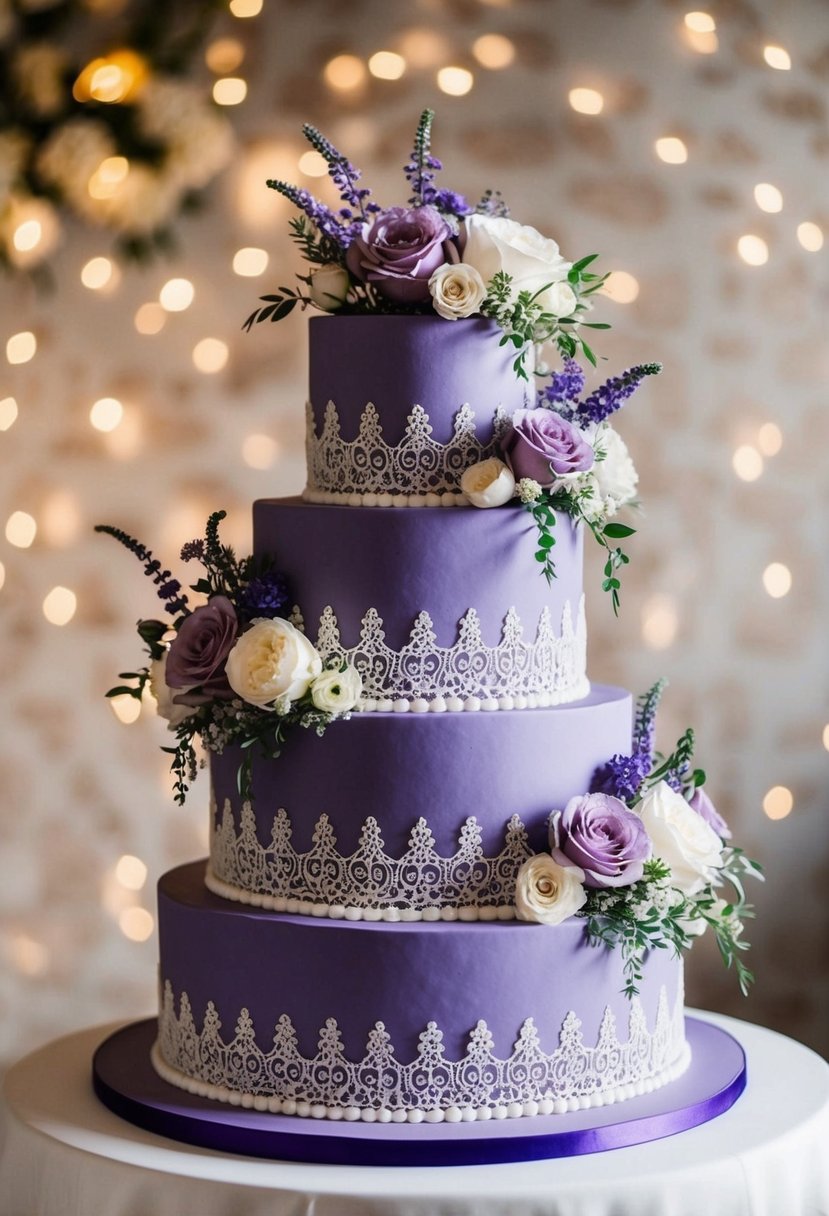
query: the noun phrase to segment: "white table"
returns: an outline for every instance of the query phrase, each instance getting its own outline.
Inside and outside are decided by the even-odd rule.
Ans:
[[[15,1065],[7,1075],[0,1126],[0,1216],[208,1216],[467,1216],[715,1216],[829,1216],[829,1066],[807,1048],[780,1035],[728,1018],[698,1013],[737,1036],[747,1054],[749,1085],[735,1107],[711,1122],[668,1139],[596,1155],[521,1164],[426,1169],[309,1166],[210,1153],[158,1137],[122,1121],[97,1102],[90,1085],[90,1061],[95,1048],[115,1026],[82,1031],[53,1042]]]

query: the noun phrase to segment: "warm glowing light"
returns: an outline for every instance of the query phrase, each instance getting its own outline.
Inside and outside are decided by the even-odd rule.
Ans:
[[[791,812],[793,808],[793,794],[786,786],[773,786],[766,794],[763,799],[763,809],[768,818],[772,820],[780,820],[786,818]]]
[[[783,436],[780,428],[775,423],[765,423],[759,428],[757,438],[758,442],[758,446],[763,455],[770,457],[777,455],[782,448],[783,440]]]
[[[233,72],[243,61],[245,54],[245,48],[239,40],[232,38],[222,38],[214,41],[205,50],[205,61],[210,70],[219,75],[223,75]]]
[[[764,47],[763,52],[763,57],[767,65],[777,70],[790,70],[791,66],[791,58],[788,52],[782,46],[769,44]]]
[[[129,161],[124,156],[114,156],[104,159],[88,180],[87,187],[89,195],[96,199],[107,199],[115,196],[125,181],[129,173]]]
[[[91,408],[89,415],[92,426],[97,430],[103,432],[110,432],[120,425],[124,412],[121,402],[115,398],[105,397],[95,402]]]
[[[769,253],[767,242],[762,238],[754,234],[745,234],[738,239],[737,246],[737,251],[741,259],[747,264],[753,266],[762,266],[768,261]]]
[[[719,44],[718,37],[716,32],[703,32],[690,29],[686,27],[684,31],[684,40],[689,47],[696,52],[702,54],[714,54],[718,50]]]
[[[485,34],[476,39],[472,47],[472,52],[477,61],[484,67],[491,70],[499,70],[508,67],[515,60],[515,45],[506,37],[499,34]]]
[[[681,164],[686,162],[688,158],[687,148],[683,140],[674,136],[658,138],[655,142],[655,150],[658,157],[664,162],[670,164]]]
[[[1,561],[0,563],[0,590],[4,586],[6,574],[5,567]]]
[[[40,242],[43,234],[43,228],[39,220],[29,219],[20,224],[14,231],[12,240],[15,249],[21,252],[27,252],[35,249]]]
[[[134,316],[134,324],[136,329],[140,334],[149,335],[158,334],[166,322],[167,314],[162,305],[156,302],[147,302],[139,307]]]
[[[358,88],[364,83],[366,75],[366,68],[362,61],[354,55],[344,54],[335,57],[326,64],[324,71],[324,79],[330,87],[343,91],[348,91]]]
[[[235,106],[241,104],[246,99],[248,88],[247,83],[242,77],[223,77],[215,81],[212,92],[213,98],[216,104],[224,106]]]
[[[47,498],[43,504],[40,513],[40,528],[43,536],[47,543],[55,547],[65,547],[77,541],[80,534],[83,522],[78,503],[73,494],[66,490],[56,489]]]
[[[110,54],[105,58],[95,58],[80,73],[73,86],[73,97],[82,103],[92,99],[102,103],[113,104],[131,100],[141,88],[147,76],[147,64],[143,58],[129,49],[121,49]]]
[[[802,247],[806,250],[812,252],[817,252],[823,247],[824,241],[824,235],[822,229],[815,223],[806,221],[799,224],[797,228],[797,238]]]
[[[368,65],[369,72],[376,78],[386,80],[396,80],[402,77],[406,69],[406,61],[402,55],[388,51],[378,51],[369,58]]]
[[[109,705],[118,720],[125,725],[130,725],[138,719],[141,713],[141,702],[136,698],[129,695],[122,695],[115,697],[109,698]]]
[[[685,26],[690,30],[697,33],[713,33],[716,29],[716,23],[713,17],[705,11],[693,11],[685,14],[684,21]]]
[[[116,429],[103,435],[104,445],[108,454],[118,460],[130,460],[136,457],[142,449],[144,444],[144,433],[141,414],[135,407],[131,407],[124,415],[122,422]]]
[[[247,19],[255,17],[262,11],[264,0],[230,0],[229,7],[232,14],[239,19]]]
[[[194,348],[192,354],[193,363],[196,369],[206,374],[213,374],[222,370],[227,365],[229,354],[229,348],[225,342],[216,338],[209,337],[201,340]]]
[[[34,357],[37,349],[37,341],[35,335],[30,331],[22,331],[11,336],[6,343],[6,356],[9,364],[22,364],[28,362]]]
[[[829,752],[829,723],[824,728],[822,734],[822,740],[824,748]]]
[[[328,174],[328,165],[324,157],[318,152],[310,148],[300,156],[298,163],[298,167],[301,172],[307,176],[314,177],[322,177]]]
[[[109,258],[101,256],[90,259],[82,268],[80,277],[83,285],[92,290],[100,290],[112,284],[115,272],[115,265]]]
[[[758,479],[763,474],[764,462],[761,453],[754,447],[750,445],[741,445],[735,451],[732,458],[732,466],[737,476],[743,481],[752,482]]]
[[[43,614],[47,621],[57,626],[63,626],[69,623],[74,616],[77,608],[77,597],[73,591],[63,586],[56,586],[45,597],[42,604]]]
[[[601,291],[617,303],[631,303],[639,297],[640,287],[638,280],[631,274],[625,271],[614,271],[609,274]]]
[[[414,28],[406,32],[400,40],[399,44],[402,55],[414,68],[423,69],[434,67],[446,59],[451,51],[444,37],[433,29],[425,28]]]
[[[5,529],[5,536],[9,543],[19,548],[27,548],[31,546],[37,533],[37,525],[35,519],[27,513],[22,511],[16,511],[8,518]]]
[[[571,107],[576,112],[588,115],[598,115],[604,109],[604,97],[598,90],[586,87],[575,87],[568,92],[568,100]]]
[[[462,96],[468,93],[473,87],[474,79],[472,72],[464,68],[456,66],[448,66],[439,70],[437,74],[437,83],[441,91],[451,96]]]
[[[779,213],[783,207],[783,197],[781,191],[771,183],[758,183],[754,188],[754,196],[757,206],[763,211],[769,213]]]
[[[782,563],[774,562],[765,568],[762,578],[764,587],[769,596],[773,598],[781,598],[787,595],[791,589],[792,583],[792,576],[788,567]]]
[[[168,312],[178,312],[186,310],[192,304],[195,293],[194,285],[189,280],[182,278],[176,278],[167,281],[163,286],[159,294],[159,301],[163,309]]]
[[[242,458],[249,467],[257,469],[266,469],[271,467],[274,463],[278,454],[278,445],[269,435],[256,433],[246,437],[242,446]]]
[[[662,594],[650,597],[642,608],[642,636],[644,641],[651,649],[660,650],[670,647],[676,636],[679,620],[675,601],[672,596]]]
[[[18,416],[18,406],[14,397],[7,397],[0,400],[0,432],[8,430],[14,423]]]
[[[266,250],[254,247],[246,247],[238,250],[234,256],[232,266],[233,270],[237,275],[245,277],[257,277],[264,273],[268,266],[269,256]]]
[[[22,974],[33,977],[44,973],[48,967],[49,959],[49,952],[43,944],[23,933],[19,933],[11,937],[8,944],[8,954],[13,966]]]
[[[142,889],[146,882],[148,874],[148,868],[142,860],[133,855],[126,854],[121,856],[115,867],[115,877],[122,886],[130,890],[137,891]]]
[[[152,934],[154,927],[154,920],[149,911],[140,907],[127,907],[122,910],[118,918],[119,927],[126,938],[135,942],[142,942],[147,940]]]

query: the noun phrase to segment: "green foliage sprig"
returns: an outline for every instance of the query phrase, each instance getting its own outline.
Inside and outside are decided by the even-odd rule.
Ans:
[[[555,523],[555,513],[552,496],[545,489],[536,500],[523,504],[533,518],[538,532],[538,539],[535,560],[541,564],[541,570],[549,585],[556,576],[552,551],[555,545],[555,537],[553,531]]]

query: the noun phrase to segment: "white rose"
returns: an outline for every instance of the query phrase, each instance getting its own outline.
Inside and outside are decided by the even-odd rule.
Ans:
[[[226,661],[226,675],[231,688],[245,701],[266,708],[279,698],[292,703],[302,697],[322,670],[321,658],[304,634],[285,619],[258,618],[238,639],[231,650]]]
[[[564,282],[571,264],[561,257],[557,243],[539,233],[536,229],[506,218],[481,215],[467,216],[464,222],[466,240],[462,252],[464,263],[475,268],[485,283],[489,283],[499,270],[512,276],[514,291],[528,290],[533,293],[548,287],[561,284],[561,290],[550,296],[550,303],[565,307],[565,315],[575,305],[575,296],[570,303],[564,288],[573,293]],[[550,307],[549,311],[557,312],[556,308]]]
[[[519,870],[516,879],[515,903],[517,916],[522,920],[551,924],[559,924],[573,915],[583,906],[586,900],[586,892],[583,885],[584,872],[576,866],[561,866],[548,854],[538,854],[525,861]]]
[[[638,475],[623,439],[611,426],[607,425],[598,432],[595,445],[597,453],[601,458],[596,460],[592,470],[597,484],[598,491],[604,501],[606,514],[613,515],[619,507],[626,505],[635,499],[638,483]]]
[[[149,685],[151,693],[155,700],[158,715],[168,722],[170,729],[174,729],[195,712],[195,707],[176,704],[174,700],[175,696],[188,692],[193,686],[172,689],[166,682],[166,667],[168,654],[166,650],[161,658],[152,660],[150,667]]]
[[[713,830],[679,793],[675,791],[665,782],[661,781],[647,793],[634,808],[641,818],[652,842],[654,855],[670,867],[673,885],[687,895],[695,894],[712,880],[723,863],[721,840]]]
[[[486,286],[478,271],[474,267],[463,262],[455,264],[446,264],[439,267],[432,275],[428,284],[435,311],[442,317],[449,320],[464,318],[478,312],[487,294]]]
[[[497,458],[493,457],[479,462],[466,469],[462,475],[460,483],[461,489],[473,506],[484,508],[500,506],[509,501],[515,494],[515,478],[506,464]]]
[[[311,299],[316,306],[325,311],[332,312],[340,308],[346,300],[350,286],[350,280],[348,272],[342,267],[334,262],[323,265],[313,273],[309,290]]]
[[[559,317],[569,317],[577,304],[577,296],[567,281],[559,281],[554,283],[537,297],[544,311]]]
[[[353,709],[359,700],[362,692],[362,681],[359,671],[352,665],[348,665],[343,671],[335,670],[326,670],[315,679],[311,687],[312,700],[316,708],[326,713],[335,714],[345,713]]]

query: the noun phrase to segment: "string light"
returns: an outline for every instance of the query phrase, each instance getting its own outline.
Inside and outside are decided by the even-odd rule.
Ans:
[[[112,431],[103,434],[104,443],[107,453],[117,460],[129,460],[138,455],[143,446],[144,437],[140,412],[132,406],[129,411],[124,413],[122,422]]]
[[[249,467],[257,469],[268,469],[274,464],[279,450],[276,442],[268,435],[256,433],[246,437],[242,446],[242,458]]]
[[[575,87],[568,92],[568,100],[571,107],[576,112],[587,115],[597,115],[601,113],[604,107],[604,97],[598,90],[586,87]]]
[[[474,80],[472,72],[462,67],[452,65],[440,69],[437,74],[437,83],[441,91],[451,96],[464,96],[473,88]]]
[[[406,61],[403,56],[394,52],[382,50],[372,55],[368,61],[368,70],[375,78],[392,81],[399,79],[404,75],[406,68]]]
[[[639,281],[631,274],[625,271],[611,271],[602,288],[602,292],[617,303],[631,303],[638,298],[640,291]]]
[[[119,400],[111,397],[105,397],[95,402],[90,410],[89,416],[92,426],[97,430],[103,432],[111,432],[119,426],[123,419],[124,413],[123,406]]]
[[[782,47],[778,45],[768,44],[763,49],[763,57],[767,65],[777,70],[790,70],[791,66],[791,58],[788,52]]]
[[[10,396],[0,400],[0,432],[7,431],[14,423],[18,416],[18,406],[15,398]]]
[[[780,428],[775,423],[765,423],[759,428],[757,438],[759,448],[763,455],[770,457],[777,455],[782,448],[783,438]]]
[[[72,590],[62,586],[56,586],[45,597],[42,604],[43,614],[47,621],[57,626],[63,626],[69,623],[75,615],[77,604],[77,597]]]
[[[771,598],[781,598],[787,595],[791,589],[792,583],[792,576],[788,567],[781,563],[776,562],[770,564],[764,569],[762,579],[765,590]]]
[[[80,276],[82,284],[90,290],[101,290],[113,284],[115,273],[115,264],[107,257],[100,256],[91,259],[83,266]]]
[[[39,220],[32,219],[22,222],[14,231],[12,241],[15,249],[21,252],[27,252],[33,250],[40,242],[42,235],[42,226]]]
[[[713,17],[709,13],[702,11],[693,11],[685,14],[684,21],[686,28],[696,33],[706,34],[715,32],[716,28],[716,23]]]
[[[213,100],[220,106],[235,106],[241,104],[246,98],[248,89],[247,82],[241,77],[228,77],[219,78],[214,84],[212,92]]]
[[[253,247],[245,247],[238,250],[234,256],[232,266],[234,273],[243,277],[257,277],[263,274],[267,268],[269,260],[269,256],[266,250]]]
[[[772,820],[780,820],[786,818],[791,812],[793,808],[793,794],[786,786],[775,786],[768,790],[763,799],[763,809],[768,818]]]
[[[159,294],[159,302],[164,310],[168,312],[176,312],[185,311],[193,302],[195,291],[193,284],[189,280],[182,278],[176,278],[167,281],[163,286]]]
[[[125,937],[134,942],[144,942],[152,935],[154,928],[154,920],[151,914],[145,909],[141,907],[127,907],[120,912],[118,919],[118,924]]]
[[[758,207],[763,211],[769,213],[779,213],[783,207],[783,197],[781,191],[771,183],[759,183],[754,188],[754,197]]]
[[[328,165],[324,157],[318,152],[310,148],[300,156],[298,163],[298,167],[301,172],[307,176],[314,177],[324,177],[328,172]]]
[[[820,251],[824,243],[824,235],[821,228],[815,223],[806,221],[799,224],[797,228],[797,238],[802,247],[806,250],[812,252],[816,252]]]
[[[142,860],[133,855],[126,854],[121,856],[115,867],[115,877],[120,884],[129,890],[137,891],[142,889],[146,882],[148,874],[148,868]]]
[[[737,476],[745,482],[752,482],[756,480],[762,475],[764,467],[763,457],[757,449],[750,445],[741,445],[735,451],[732,458],[732,466]]]
[[[8,202],[5,219],[5,227],[12,237],[7,249],[9,260],[18,267],[26,268],[34,265],[48,255],[56,245],[59,237],[59,223],[53,207],[44,199],[30,198],[20,199],[12,197]]]
[[[747,264],[753,266],[762,266],[768,261],[769,253],[767,242],[762,238],[754,234],[745,234],[738,239],[737,246],[737,251],[741,259]]]
[[[129,695],[123,695],[108,699],[109,706],[116,717],[123,725],[130,725],[138,719],[142,710],[141,702],[136,698]]]
[[[670,164],[684,164],[688,158],[687,148],[683,140],[678,137],[670,136],[657,139],[654,146],[657,156],[664,162]]]
[[[675,599],[671,596],[662,594],[653,596],[644,605],[642,611],[642,636],[644,641],[651,649],[658,650],[666,649],[671,646],[675,639],[679,622]]]
[[[218,75],[225,75],[233,72],[244,60],[245,50],[243,45],[239,40],[232,38],[222,38],[214,41],[205,49],[205,61],[209,69]]]
[[[32,331],[21,331],[11,336],[6,342],[6,356],[9,363],[13,365],[26,363],[34,357],[37,349],[37,339]]]
[[[225,342],[216,338],[208,337],[199,341],[193,350],[192,357],[194,365],[198,371],[207,374],[219,373],[228,363],[229,349]]]
[[[134,324],[137,331],[144,335],[153,335],[158,333],[166,323],[167,314],[163,306],[156,302],[147,302],[139,307],[134,316]]]
[[[10,544],[18,548],[29,548],[34,541],[37,531],[37,525],[35,519],[28,513],[21,511],[14,511],[7,521],[5,531],[6,538]]]
[[[506,37],[499,34],[485,34],[476,39],[472,46],[472,52],[477,61],[484,67],[491,70],[501,70],[511,65],[515,58],[515,45]]]
[[[341,91],[350,91],[360,87],[364,83],[366,75],[365,66],[361,60],[355,56],[348,54],[344,54],[335,57],[326,64],[323,74],[326,82],[329,86]]]
[[[712,31],[708,32],[697,31],[687,28],[683,30],[685,43],[694,51],[701,54],[714,54],[718,50],[719,44],[717,33]]]
[[[264,0],[230,0],[229,7],[231,13],[236,17],[240,19],[249,19],[257,16],[262,11]]]

